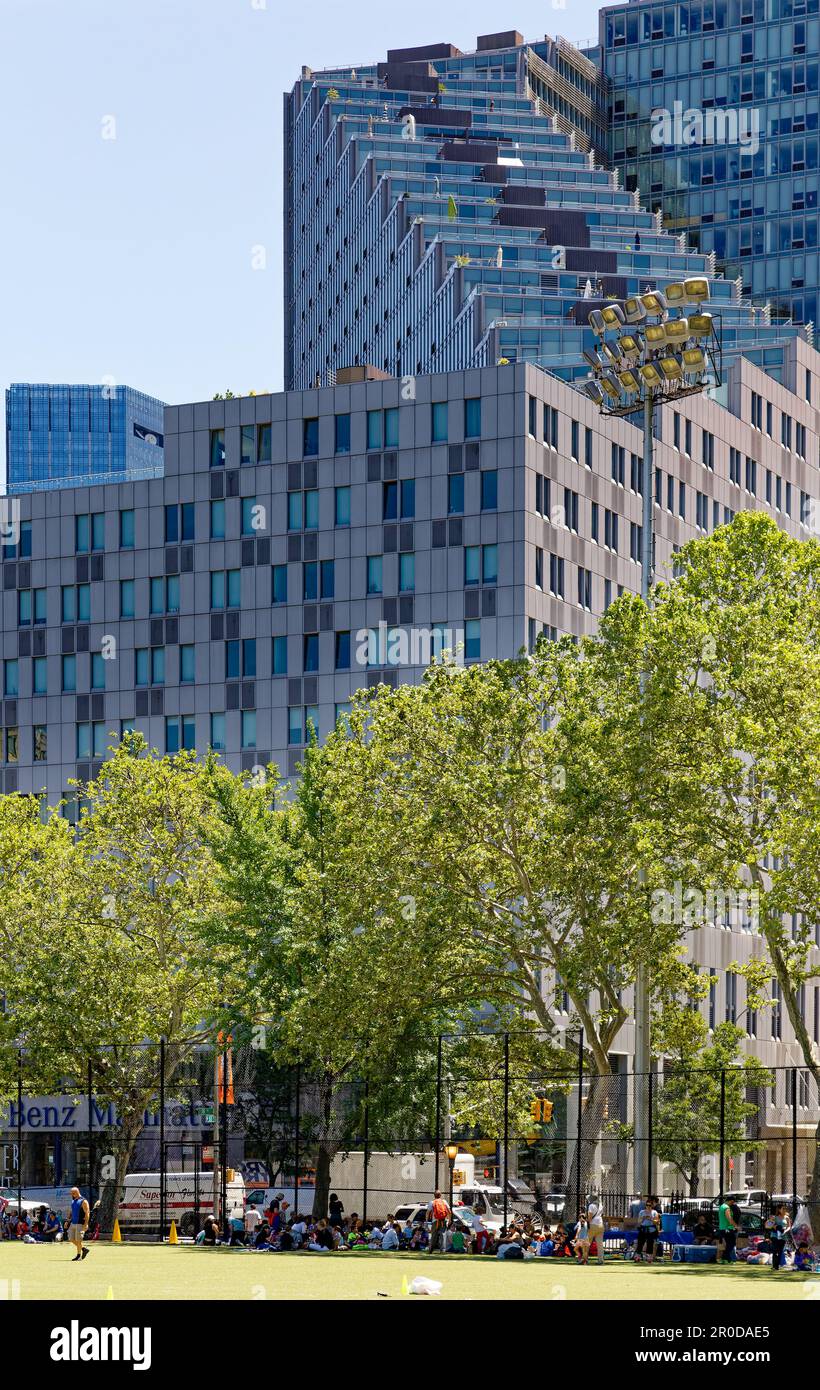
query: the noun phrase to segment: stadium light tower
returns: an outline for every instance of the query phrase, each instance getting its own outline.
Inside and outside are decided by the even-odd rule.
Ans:
[[[699,393],[721,382],[721,340],[712,315],[702,307],[709,298],[709,280],[699,277],[668,284],[664,290],[652,289],[622,302],[609,302],[589,313],[589,324],[597,340],[594,349],[582,353],[592,372],[580,389],[597,404],[603,415],[627,416],[642,411],[644,436],[642,481],[641,596],[648,605],[654,574],[654,414],[656,407]],[[633,1105],[637,1189],[648,1194],[652,1186],[649,1147],[649,1084],[634,1082]],[[635,983],[635,1077],[649,1075],[651,1064],[650,1039],[650,990],[647,966],[639,965]]]

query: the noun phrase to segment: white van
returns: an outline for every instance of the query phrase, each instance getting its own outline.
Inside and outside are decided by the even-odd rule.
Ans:
[[[166,1173],[166,1189],[165,1212],[167,1226],[173,1220],[180,1235],[193,1236],[195,1232],[195,1205],[198,1195],[199,1225],[201,1229],[205,1217],[214,1214],[213,1171],[199,1170],[197,1191],[197,1175],[194,1171]],[[130,1173],[126,1176],[118,1214],[121,1231],[158,1231],[160,1220],[160,1174],[156,1172]],[[244,1212],[245,1184],[241,1175],[235,1172],[233,1178],[226,1183],[227,1218],[242,1217]]]

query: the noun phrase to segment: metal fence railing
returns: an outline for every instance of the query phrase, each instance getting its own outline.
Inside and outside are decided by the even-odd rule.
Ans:
[[[781,1200],[792,1207],[809,1193],[815,1165],[820,1109],[817,1081],[808,1068],[660,1069],[650,1074],[593,1071],[581,1043],[560,1053],[534,1036],[476,1034],[430,1040],[420,1052],[411,1086],[400,1088],[383,1067],[351,1080],[279,1063],[264,1050],[217,1041],[172,1049],[161,1043],[126,1049],[100,1049],[72,1076],[45,1076],[35,1053],[0,1049],[0,1196],[34,1211],[40,1203],[65,1213],[73,1184],[92,1200],[102,1233],[110,1233],[116,1210],[124,1238],[165,1239],[173,1221],[181,1236],[195,1236],[209,1214],[223,1224],[242,1212],[243,1198],[261,1206],[279,1194],[304,1215],[326,1215],[331,1194],[348,1217],[377,1218],[430,1203],[436,1189],[486,1200],[502,1218],[537,1211],[550,1220],[571,1220],[591,1192],[602,1196],[608,1216],[625,1218],[642,1195],[658,1195],[663,1209],[687,1213],[710,1209],[724,1193],[736,1192],[764,1215]],[[636,1139],[636,1115],[644,1116]]]

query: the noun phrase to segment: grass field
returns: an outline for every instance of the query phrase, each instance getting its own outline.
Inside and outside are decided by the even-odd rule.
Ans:
[[[253,1254],[242,1250],[95,1244],[86,1260],[74,1266],[66,1246],[41,1246],[4,1242],[0,1247],[0,1295],[27,1300],[111,1299],[180,1300],[213,1299],[263,1300],[296,1299],[362,1300],[380,1296],[402,1299],[402,1282],[422,1273],[443,1283],[442,1297],[453,1299],[635,1300],[660,1301],[671,1299],[719,1301],[820,1299],[820,1276],[774,1272],[764,1267],[637,1266],[616,1259],[604,1266],[577,1267],[568,1261],[503,1262],[479,1257],[360,1254]]]

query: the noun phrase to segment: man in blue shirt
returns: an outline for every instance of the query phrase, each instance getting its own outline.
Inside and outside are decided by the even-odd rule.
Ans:
[[[71,1190],[71,1211],[68,1238],[71,1244],[75,1246],[77,1253],[71,1262],[85,1259],[90,1250],[83,1245],[83,1238],[89,1222],[90,1210],[88,1201],[82,1197],[79,1189],[75,1186]]]

